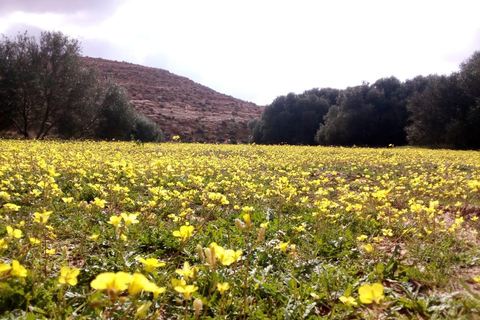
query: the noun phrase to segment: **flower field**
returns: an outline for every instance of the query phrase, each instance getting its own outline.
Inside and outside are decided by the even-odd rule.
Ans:
[[[480,317],[480,254],[479,250],[480,210],[480,152],[398,148],[383,149],[240,145],[160,144],[143,144],[116,142],[45,142],[0,140],[0,318],[117,319],[403,319],[467,319]]]

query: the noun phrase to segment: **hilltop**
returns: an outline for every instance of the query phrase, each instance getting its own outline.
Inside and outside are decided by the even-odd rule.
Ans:
[[[159,124],[166,135],[167,139],[174,135],[180,135],[182,141],[221,142],[229,141],[247,142],[249,135],[247,122],[261,115],[263,108],[253,103],[240,100],[224,94],[219,93],[209,88],[184,77],[176,75],[166,70],[148,67],[125,62],[112,61],[98,58],[84,57],[85,61],[90,65],[97,66],[103,79],[110,79],[122,85],[126,90],[133,106],[138,110]]]

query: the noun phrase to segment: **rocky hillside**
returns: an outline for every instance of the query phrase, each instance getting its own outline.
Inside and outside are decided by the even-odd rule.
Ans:
[[[122,85],[127,91],[134,107],[149,117],[160,125],[168,139],[175,135],[179,135],[182,141],[217,142],[247,142],[249,134],[247,126],[248,121],[260,116],[263,108],[252,103],[243,101],[217,92],[209,88],[194,82],[187,78],[175,75],[165,70],[127,63],[94,58],[84,58],[87,63],[98,67],[102,76],[106,79],[110,79]]]

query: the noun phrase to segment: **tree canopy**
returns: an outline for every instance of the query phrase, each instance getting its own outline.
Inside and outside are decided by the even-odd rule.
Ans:
[[[3,36],[0,46],[0,131],[12,130],[19,133],[26,138],[42,139],[49,135],[64,138],[76,138],[80,137],[127,140],[136,135],[141,127],[143,131],[150,130],[150,134],[143,133],[143,137],[149,136],[149,140],[158,140],[161,136],[161,131],[155,123],[143,117],[130,105],[126,93],[115,83],[103,83],[95,69],[86,66],[81,60],[81,47],[78,40],[66,36],[60,32],[42,32],[38,40],[26,33],[10,38]]]
[[[332,89],[313,89],[299,95],[292,93],[277,98],[266,107],[261,117],[252,121],[249,125],[252,135],[252,141],[257,143],[272,144],[276,143],[303,144],[381,146],[408,144],[435,147],[464,148],[480,148],[480,52],[475,52],[472,56],[460,65],[460,71],[447,75],[418,76],[412,79],[402,82],[394,77],[380,79],[372,84],[365,83],[361,85],[340,90]]]

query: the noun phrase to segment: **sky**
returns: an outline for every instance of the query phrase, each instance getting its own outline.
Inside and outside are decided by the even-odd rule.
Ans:
[[[292,92],[301,93],[307,89],[329,87],[341,89],[386,77],[394,76],[403,81],[419,75],[438,74],[449,74],[459,69],[459,65],[480,48],[480,0],[437,1],[423,0],[295,0],[241,0],[0,0],[0,33],[10,37],[27,30],[30,35],[39,36],[41,31],[59,31],[81,41],[83,55],[127,62],[165,69],[225,94],[261,105],[269,104],[278,96]]]

